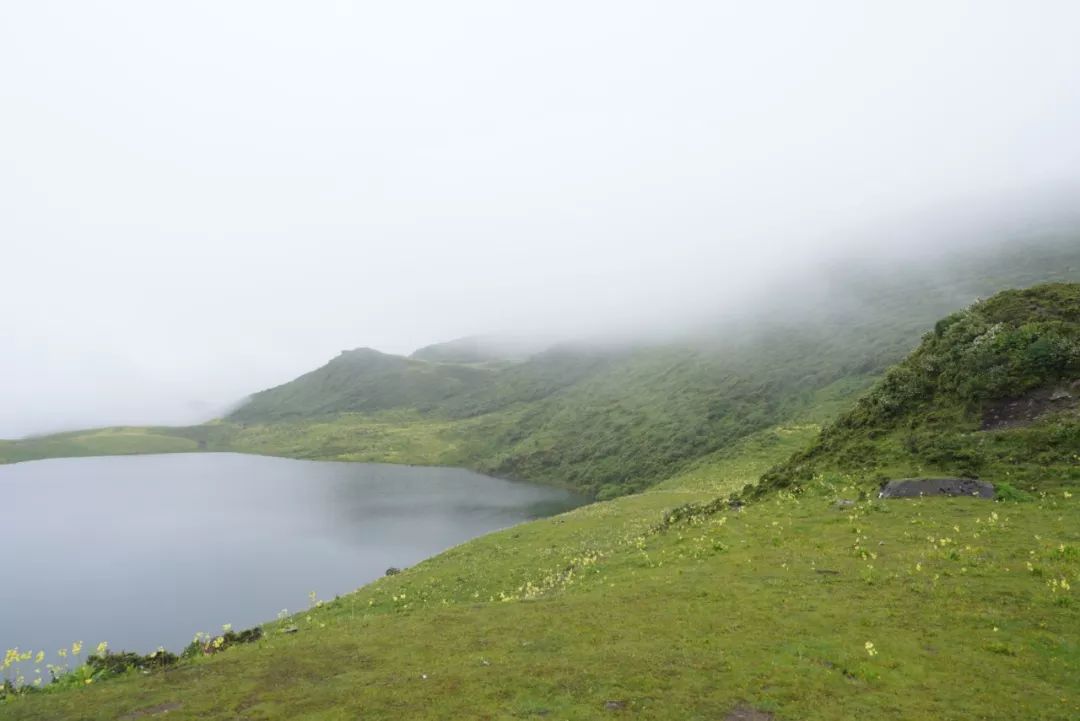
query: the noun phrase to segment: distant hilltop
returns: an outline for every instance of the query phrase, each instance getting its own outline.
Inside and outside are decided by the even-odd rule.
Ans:
[[[548,340],[509,335],[490,334],[469,336],[422,347],[411,354],[410,358],[434,362],[465,363],[476,363],[502,361],[522,361],[549,348],[552,343]]]

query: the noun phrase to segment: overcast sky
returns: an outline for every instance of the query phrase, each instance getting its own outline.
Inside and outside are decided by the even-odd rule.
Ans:
[[[657,319],[705,303],[722,302],[838,241],[839,230],[933,204],[1074,182],[1080,168],[1080,4],[1073,2],[560,2],[267,2],[33,1],[0,4],[0,437],[88,424],[190,420],[261,387],[282,382],[347,348],[368,345],[395,352],[466,334],[496,331],[575,333]]]

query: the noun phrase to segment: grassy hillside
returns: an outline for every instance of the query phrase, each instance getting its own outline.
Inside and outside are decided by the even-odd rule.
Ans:
[[[444,363],[485,363],[518,362],[544,351],[551,344],[529,338],[501,335],[482,335],[466,337],[426,346],[415,351],[409,357],[413,359]]]
[[[263,641],[195,659],[147,676],[137,672],[10,699],[0,706],[0,717],[14,720],[142,718],[167,712],[169,719],[504,719],[557,718],[727,719],[752,709],[781,720],[934,718],[965,719],[1074,719],[1080,712],[1080,602],[1080,492],[1071,499],[1059,492],[1031,502],[996,503],[971,499],[860,502],[837,510],[837,497],[854,497],[855,488],[815,489],[798,497],[782,494],[743,507],[670,525],[660,523],[670,508],[736,490],[787,452],[793,429],[775,428],[726,458],[717,458],[650,491],[492,534],[290,618],[269,623]]]
[[[365,350],[348,353],[298,380],[259,394],[228,419],[246,426],[236,441],[238,449],[317,458],[346,458],[460,464],[498,475],[568,485],[605,498],[641,490],[765,428],[795,423],[811,409],[835,414],[893,363],[902,359],[940,316],[1007,285],[1026,285],[1050,279],[1080,280],[1080,245],[1071,237],[983,252],[887,264],[851,260],[818,277],[797,279],[779,292],[765,293],[727,320],[655,345],[561,345],[516,362],[456,363],[448,360],[478,360],[479,340],[467,339],[428,348],[408,359]]]
[[[833,423],[827,422],[861,380],[832,383],[790,407],[798,423],[767,426],[697,459],[646,491],[476,539],[393,576],[265,626],[265,638],[150,673],[88,674],[0,701],[0,717],[16,720],[145,718],[167,713],[170,719],[585,719],[625,717],[660,719],[1075,719],[1080,713],[1080,475],[1076,471],[1075,416],[1044,393],[1076,378],[1080,285],[1054,284],[1003,293],[939,322],[920,346]],[[964,497],[882,500],[863,492],[881,471],[922,469],[942,447],[950,453],[935,472],[974,458],[958,450],[979,449],[992,473],[1033,489],[996,502]],[[768,468],[762,492],[744,506],[713,502],[738,491]],[[401,418],[397,425],[453,435],[459,426]],[[224,424],[232,442],[263,427],[240,429]],[[936,439],[935,451],[905,440],[910,437]],[[353,431],[370,428],[371,418],[354,416]],[[348,422],[334,415],[327,427],[340,430]],[[1037,404],[1000,404],[1018,395]],[[960,438],[987,439],[956,448]]]
[[[202,450],[222,450],[232,429],[222,424],[209,424],[202,426],[187,428],[165,427],[117,427],[87,430],[14,440],[0,440],[0,463],[11,463],[45,458],[181,452],[190,452]]]
[[[526,357],[520,342],[509,353],[499,339],[464,339],[430,347],[408,358],[362,349],[344,352],[326,365],[288,383],[256,394],[223,422],[196,428],[95,431],[0,444],[0,459],[12,460],[103,452],[153,452],[190,449],[231,450],[309,458],[461,465],[499,475],[570,486],[604,499],[645,489],[769,428],[829,420],[911,350],[940,317],[1006,286],[1025,286],[1051,279],[1080,281],[1080,242],[1073,236],[1037,240],[994,250],[888,262],[848,259],[824,272],[765,289],[723,320],[649,344],[563,344]]]
[[[320,416],[343,412],[375,412],[392,408],[409,407],[427,408],[447,399],[476,389],[488,382],[490,373],[480,368],[463,365],[430,363],[382,353],[367,347],[343,352],[324,366],[283,385],[256,393],[242,406],[229,415],[230,420],[242,423],[276,421],[290,418]]]
[[[914,353],[887,373],[866,396],[829,426],[812,446],[768,473],[762,488],[775,488],[808,482],[825,469],[837,469],[870,486],[882,478],[944,474],[982,477],[1036,493],[1080,480],[1080,284],[1048,284],[1025,290],[1004,292],[939,321]]]

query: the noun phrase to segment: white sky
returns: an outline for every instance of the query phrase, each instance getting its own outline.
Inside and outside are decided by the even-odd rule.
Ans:
[[[821,251],[837,229],[933,203],[1075,182],[1080,174],[1080,4],[1073,2],[531,2],[116,2],[35,0],[0,4],[0,437],[87,424],[191,420],[236,398],[319,365],[343,348],[368,345],[396,353],[455,336],[494,331],[574,333],[655,322],[693,307],[722,302]]]

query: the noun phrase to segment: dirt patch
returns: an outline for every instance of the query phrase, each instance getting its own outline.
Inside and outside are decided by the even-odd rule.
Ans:
[[[1027,426],[1043,416],[1061,411],[1072,410],[1080,410],[1080,378],[1070,383],[1035,390],[1018,397],[994,402],[984,408],[981,430],[996,430]]]
[[[725,721],[774,721],[775,717],[772,713],[767,712],[753,708],[745,704],[739,704],[725,717]]]
[[[130,721],[137,719],[165,714],[171,711],[181,708],[182,704],[178,702],[165,703],[132,712],[119,717],[123,721]]]
[[[898,479],[889,481],[882,486],[879,494],[879,498],[911,498],[927,496],[969,496],[987,499],[993,499],[995,495],[995,487],[989,482],[968,478],[935,478],[929,479],[917,478],[915,479]]]

